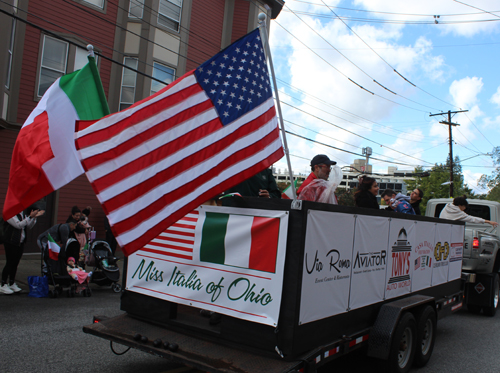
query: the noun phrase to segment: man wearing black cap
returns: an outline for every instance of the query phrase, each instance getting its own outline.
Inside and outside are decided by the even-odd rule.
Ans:
[[[328,156],[321,154],[314,157],[311,161],[311,168],[312,172],[301,185],[297,192],[298,196],[302,192],[304,188],[310,184],[313,180],[318,179],[328,180],[331,170],[331,166],[335,165],[337,162],[330,160]]]

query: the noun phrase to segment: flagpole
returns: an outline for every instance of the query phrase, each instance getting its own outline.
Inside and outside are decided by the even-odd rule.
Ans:
[[[274,70],[271,54],[268,41],[268,35],[265,22],[267,15],[261,12],[258,17],[259,19],[259,28],[264,46],[269,62],[269,66],[271,71],[271,75],[273,83],[275,90],[276,100],[280,124],[280,128],[282,133],[285,154],[287,159],[291,185],[293,197],[293,201],[297,199],[297,195],[294,183],[294,179],[293,174],[287,142],[282,113],[280,103],[279,95]]]

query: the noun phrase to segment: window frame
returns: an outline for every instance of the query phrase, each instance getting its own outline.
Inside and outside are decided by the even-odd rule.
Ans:
[[[90,5],[99,9],[104,10],[105,4],[105,0],[99,0],[102,2],[102,6],[97,5],[92,1],[100,1],[98,0],[79,0],[82,2]]]
[[[166,87],[167,86],[174,81],[175,81],[176,77],[176,69],[163,63],[157,61],[153,61],[153,64],[152,77],[155,77],[154,74],[156,67],[154,66],[159,65],[168,69],[172,70],[172,80],[168,83],[164,83]],[[155,93],[164,88],[165,87],[161,87],[158,91],[153,91],[153,84],[157,83],[162,84],[160,83],[151,79],[150,94],[151,95],[155,94]]]
[[[8,49],[7,51],[8,55],[8,60],[7,64],[6,75],[5,88],[10,90],[10,86],[12,70],[13,52],[15,40],[16,22],[18,21],[14,18],[12,18],[11,32],[11,36]]]
[[[59,39],[46,34],[44,34],[43,37],[42,47],[41,51],[40,64],[37,78],[38,78],[36,94],[36,97],[41,98],[46,91],[40,96],[40,88],[42,73],[42,69],[46,69],[50,71],[61,73],[61,77],[67,73],[69,51],[70,47],[69,43]],[[66,45],[66,50],[64,58],[64,70],[57,70],[53,68],[49,67],[45,67],[43,63],[44,62],[45,46],[47,38],[49,38],[64,44]]]
[[[129,5],[128,18],[135,19],[142,19],[144,15],[144,12],[145,0],[130,0],[129,3]],[[141,13],[139,18],[131,13],[132,5],[133,4],[135,4],[136,7],[138,4],[142,5],[141,8]]]
[[[121,111],[131,106],[135,103],[135,97],[137,90],[137,72],[133,71],[131,73],[135,74],[133,90],[133,101],[132,103],[124,102],[122,101],[123,93],[123,88],[126,87],[128,88],[133,86],[128,86],[123,85],[124,81],[125,70],[128,70],[126,66],[126,59],[135,60],[136,64],[135,70],[137,70],[138,66],[138,61],[139,61],[138,57],[133,57],[129,56],[123,58],[122,76],[120,86],[119,111]],[[123,108],[122,109],[122,105],[129,105]]]
[[[183,0],[180,0],[181,2],[179,13],[179,18],[180,19],[176,20],[160,12],[160,7],[162,2],[167,2],[173,4],[174,6],[178,6],[179,5],[173,3],[171,0],[159,0],[158,5],[158,11],[157,24],[162,27],[166,28],[175,32],[179,33],[181,24],[183,5]],[[177,29],[173,29],[173,28],[160,22],[160,16],[162,16],[172,21],[177,23]]]

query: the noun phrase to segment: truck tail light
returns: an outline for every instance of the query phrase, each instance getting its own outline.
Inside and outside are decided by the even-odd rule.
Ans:
[[[473,238],[472,247],[474,249],[479,249],[479,239],[476,237]]]

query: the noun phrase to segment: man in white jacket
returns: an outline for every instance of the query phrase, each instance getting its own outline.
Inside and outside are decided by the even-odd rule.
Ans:
[[[447,204],[441,212],[439,217],[445,219],[454,220],[458,220],[471,223],[480,224],[489,224],[494,227],[498,226],[498,223],[469,215],[464,212],[468,205],[465,195],[461,197],[456,197],[452,203]]]

